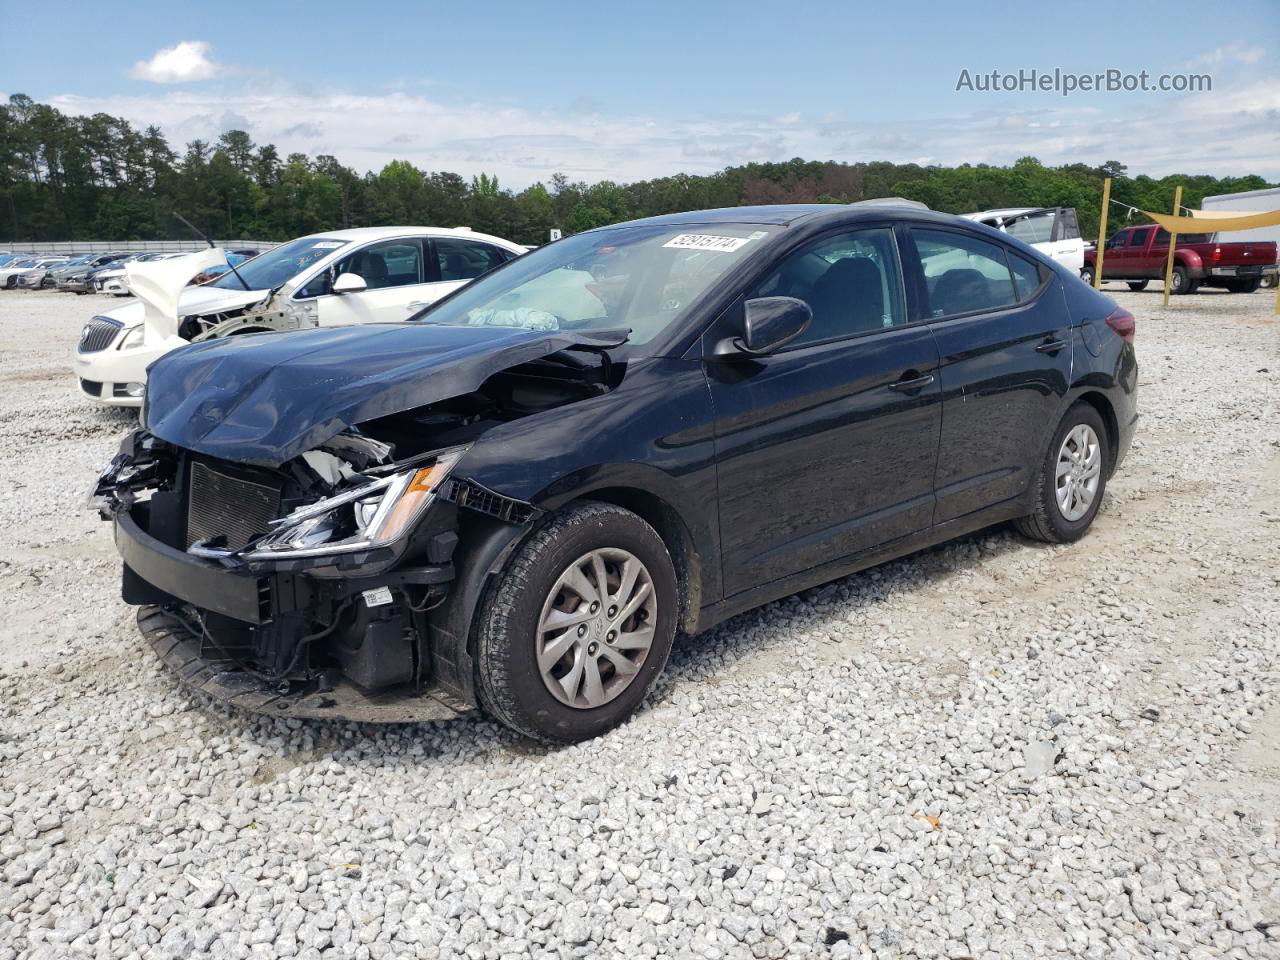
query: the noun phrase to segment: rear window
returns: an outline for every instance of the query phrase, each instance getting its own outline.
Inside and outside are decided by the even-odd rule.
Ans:
[[[1057,210],[1045,210],[1033,214],[1029,214],[1007,223],[1006,230],[1008,234],[1026,243],[1031,244],[1049,242],[1052,238]]]
[[[1212,242],[1213,234],[1201,233],[1181,233],[1177,235],[1177,242],[1182,244],[1193,243],[1208,243]],[[1155,243],[1158,245],[1168,245],[1169,239],[1169,233],[1162,228],[1157,231]]]

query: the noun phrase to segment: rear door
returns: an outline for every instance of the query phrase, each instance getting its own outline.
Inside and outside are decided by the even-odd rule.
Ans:
[[[726,596],[859,552],[927,528],[931,520],[940,413],[936,347],[926,324],[909,324],[894,228],[886,224],[835,233],[808,243],[780,259],[745,297],[792,296],[809,302],[815,316],[807,332],[779,352],[759,359],[713,357],[714,347],[734,322],[727,316],[703,338],[705,365],[715,409],[723,570]]]
[[[436,237],[431,240],[437,282],[433,286],[434,298],[438,298],[459,288],[515,257],[514,253],[486,242],[460,237]]]
[[[933,522],[940,524],[1024,494],[1039,466],[1072,377],[1071,321],[1057,274],[1011,248],[956,228],[913,226],[910,232],[914,248],[909,260],[940,355],[939,373],[943,404],[936,482],[937,507]]]

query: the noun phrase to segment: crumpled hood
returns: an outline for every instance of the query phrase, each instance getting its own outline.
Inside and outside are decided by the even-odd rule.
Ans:
[[[625,341],[625,332],[540,332],[492,326],[445,326],[416,321],[228,337],[194,344],[163,356],[148,368],[144,426],[153,434],[177,446],[225,460],[274,467],[322,444],[347,427],[474,391],[494,373],[573,346],[610,347]]]

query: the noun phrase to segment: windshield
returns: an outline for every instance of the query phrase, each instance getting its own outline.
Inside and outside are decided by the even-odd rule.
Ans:
[[[475,281],[453,297],[413,319],[439,324],[508,326],[536,330],[630,330],[629,343],[642,345],[662,333],[716,280],[745,257],[776,229],[750,224],[687,225],[683,227],[643,225],[596,231],[567,238],[522,256],[492,274]]]
[[[253,259],[241,263],[234,261],[234,255],[228,257],[229,261],[236,262],[237,272],[228,271],[207,286],[235,290],[245,290],[237,274],[247,282],[249,289],[258,290],[274,289],[336,250],[347,245],[348,241],[322,237],[304,237],[276,247]]]

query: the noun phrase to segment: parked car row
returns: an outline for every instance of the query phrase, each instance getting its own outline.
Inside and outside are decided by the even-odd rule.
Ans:
[[[250,259],[243,259],[250,251],[229,251],[206,263],[199,253],[181,262],[195,265],[178,286],[194,276],[212,279],[181,291],[174,315],[165,317],[138,301],[95,316],[85,325],[73,362],[82,392],[108,405],[140,406],[149,365],[159,357],[184,345],[226,336],[401,319],[525,252],[519,244],[464,229],[384,227],[332,231],[293,240]],[[125,267],[127,275],[159,264],[134,261]]]

